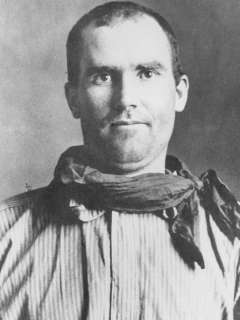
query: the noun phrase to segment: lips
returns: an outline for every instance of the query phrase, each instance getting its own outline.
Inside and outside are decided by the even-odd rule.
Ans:
[[[134,120],[116,120],[118,121],[114,121],[110,124],[113,126],[127,126],[136,125],[143,124],[147,125],[148,123],[144,121]]]

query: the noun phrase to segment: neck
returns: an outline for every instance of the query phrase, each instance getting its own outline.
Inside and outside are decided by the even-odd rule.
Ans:
[[[165,173],[165,164],[166,160],[167,148],[161,151],[159,155],[152,160],[150,159],[145,159],[141,161],[132,163],[121,163],[113,162],[115,163],[110,163],[109,159],[105,160],[105,158],[99,154],[97,155],[89,148],[85,145],[88,156],[91,164],[95,168],[104,173],[116,174],[128,176],[134,176],[142,174],[151,173]]]
[[[129,176],[134,176],[142,174],[151,173],[165,173],[165,169],[166,153],[163,155],[161,154],[158,158],[154,159],[154,160],[143,167],[138,169],[131,172],[127,172],[126,175]]]

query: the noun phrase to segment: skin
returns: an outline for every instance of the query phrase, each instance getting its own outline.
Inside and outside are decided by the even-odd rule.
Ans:
[[[74,117],[81,119],[84,141],[90,155],[95,161],[97,168],[105,172],[132,175],[149,172],[165,172],[165,160],[169,141],[173,131],[176,111],[180,112],[184,109],[188,94],[188,78],[184,74],[176,86],[173,74],[170,44],[163,30],[153,18],[146,15],[129,19],[118,18],[109,26],[95,27],[93,23],[83,30],[83,54],[79,63],[80,68],[78,86],[73,86],[67,82],[65,89],[67,100]]]

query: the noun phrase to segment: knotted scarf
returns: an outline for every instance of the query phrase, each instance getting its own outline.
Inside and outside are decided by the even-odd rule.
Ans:
[[[176,158],[172,156],[168,156],[166,162],[166,174],[156,173],[143,174],[132,177],[103,173],[92,167],[83,146],[69,148],[61,157],[55,170],[54,179],[50,186],[54,190],[59,189],[64,190],[64,194],[60,196],[68,202],[72,199],[83,205],[89,209],[102,210],[115,210],[125,212],[129,214],[136,213],[155,214],[167,221],[171,240],[175,248],[186,264],[194,270],[196,261],[202,269],[204,266],[204,262],[202,254],[199,249],[194,238],[194,224],[198,216],[198,208],[201,195],[208,199],[208,208],[214,201],[205,190],[204,185],[209,186],[209,175],[205,175],[203,181],[192,175],[186,166]]]

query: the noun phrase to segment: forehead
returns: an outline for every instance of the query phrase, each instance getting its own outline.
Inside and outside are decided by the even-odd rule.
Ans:
[[[84,29],[82,35],[83,47],[81,63],[91,63],[113,64],[113,65],[120,64],[124,65],[126,63],[132,62],[141,63],[159,59],[159,62],[171,65],[171,48],[167,36],[160,25],[153,18],[145,15],[128,19],[120,18],[116,18],[110,25],[97,27],[92,23]]]

